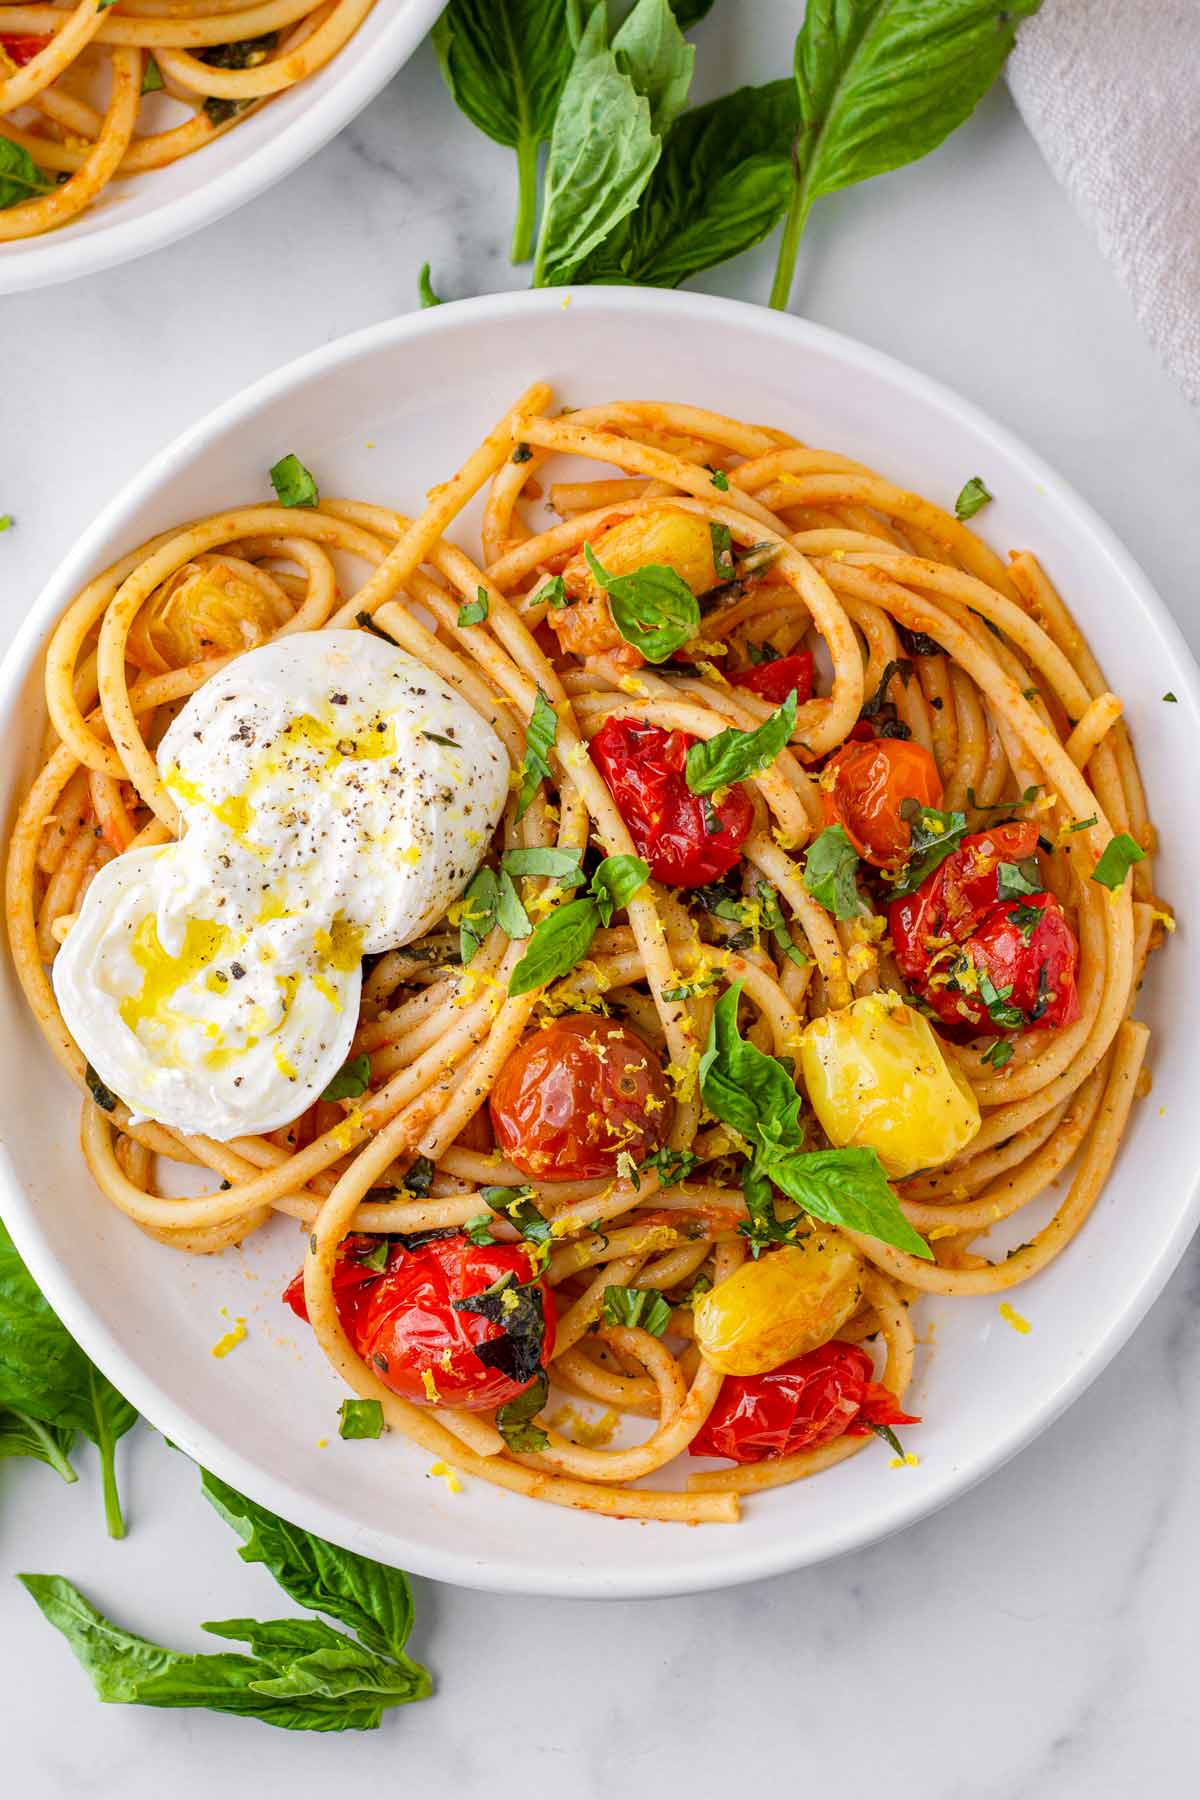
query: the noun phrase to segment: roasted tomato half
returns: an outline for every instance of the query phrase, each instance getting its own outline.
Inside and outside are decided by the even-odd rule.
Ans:
[[[623,1152],[639,1163],[665,1143],[672,1110],[670,1088],[656,1057],[638,1033],[615,1021],[587,1015],[561,1017],[523,1040],[503,1067],[488,1100],[497,1142],[504,1154],[525,1174],[538,1179],[568,1180],[598,1178],[614,1173]]]
[[[695,887],[717,880],[739,861],[753,818],[752,804],[742,786],[733,786],[719,804],[691,792],[684,777],[687,752],[697,740],[693,735],[627,719],[609,718],[591,743],[590,754],[609,788],[640,855],[646,859],[655,878],[673,886]]]
[[[796,693],[798,704],[802,704],[811,698],[813,689],[813,655],[802,650],[729,676],[732,686],[742,688],[773,704],[782,704],[792,692]]]
[[[915,893],[892,902],[888,923],[897,963],[911,986],[949,1029],[967,1035],[1062,1027],[1080,1016],[1077,992],[1078,943],[1057,899],[1042,889],[1001,901],[1002,869],[1017,867],[1029,882],[1037,873],[1029,861],[1037,845],[1037,825],[1017,821],[971,836],[936,869]]]
[[[556,1318],[553,1301],[544,1283],[531,1278],[531,1257],[520,1245],[475,1246],[460,1232],[434,1235],[410,1249],[400,1242],[355,1233],[340,1245],[333,1283],[339,1319],[358,1353],[398,1395],[419,1404],[444,1404],[477,1411],[503,1405],[524,1391],[553,1352]],[[302,1318],[307,1319],[302,1272],[289,1285],[282,1298]],[[502,1282],[505,1287],[484,1301],[485,1311],[461,1309],[457,1303],[477,1298]]]
[[[0,47],[17,67],[24,66],[34,59],[51,41],[50,36],[9,34],[0,34]]]
[[[826,821],[841,824],[858,853],[873,865],[881,867],[901,862],[910,850],[911,828],[901,809],[906,800],[923,807],[940,808],[944,794],[933,756],[918,743],[902,739],[876,738],[846,743],[828,758],[820,782]]]
[[[902,1411],[894,1395],[874,1379],[871,1358],[860,1347],[835,1339],[765,1374],[726,1377],[712,1412],[689,1446],[691,1455],[723,1457],[742,1464],[788,1455],[827,1443],[843,1435],[864,1435],[875,1426],[918,1423],[919,1419]]]

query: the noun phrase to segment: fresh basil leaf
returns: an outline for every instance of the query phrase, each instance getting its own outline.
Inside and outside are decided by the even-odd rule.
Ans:
[[[25,149],[6,137],[0,135],[0,211],[48,192],[54,184],[38,167]]]
[[[117,1097],[102,1080],[90,1062],[85,1066],[85,1081],[94,1102],[103,1110],[110,1113],[115,1110],[118,1101]]]
[[[506,1219],[517,1228],[525,1239],[539,1245],[549,1243],[552,1235],[550,1223],[535,1204],[532,1189],[525,1187],[485,1186],[479,1190],[480,1198],[484,1200],[493,1213]]]
[[[707,1043],[698,1068],[702,1101],[720,1122],[731,1126],[752,1145],[758,1142],[762,1129],[769,1130],[773,1142],[799,1146],[805,1139],[800,1114],[801,1101],[794,1081],[777,1059],[768,1055],[740,1035],[737,1021],[742,982],[731,985],[715,1006]]]
[[[1041,0],[809,0],[796,44],[795,73],[801,119],[793,150],[796,184],[771,299],[772,306],[787,305],[797,247],[810,207],[817,198],[915,161],[935,148],[968,117],[1000,72],[1015,39],[1017,22],[1037,11]]]
[[[519,996],[560,978],[576,966],[586,955],[601,921],[595,900],[587,896],[562,905],[536,923],[525,954],[514,970],[509,982],[509,995]]]
[[[933,1253],[904,1216],[875,1149],[855,1148],[799,1153],[767,1148],[759,1156],[760,1167],[769,1180],[812,1217],[877,1238],[905,1252],[930,1261]]]
[[[1000,901],[1016,900],[1026,895],[1041,891],[1043,885],[1035,862],[1029,870],[1024,865],[1001,861],[997,866],[997,896]]]
[[[542,781],[552,775],[548,755],[557,738],[558,718],[553,706],[542,689],[538,687],[530,720],[526,730],[526,749],[520,773],[515,820],[518,824],[528,809]]]
[[[419,1155],[413,1161],[403,1179],[403,1190],[420,1198],[429,1197],[435,1172],[434,1163],[427,1156]]]
[[[42,1425],[62,1431],[79,1431],[99,1448],[105,1511],[109,1536],[122,1538],[125,1529],[116,1485],[114,1461],[116,1441],[131,1428],[139,1416],[91,1362],[65,1330],[25,1268],[4,1225],[0,1221],[0,1409],[25,1415]]]
[[[500,872],[497,892],[496,921],[502,930],[513,940],[521,940],[530,936],[533,929],[531,922],[519,897],[510,874],[502,867]]]
[[[685,41],[669,0],[639,0],[614,36],[611,46],[619,69],[630,78],[637,92],[649,101],[651,130],[662,137],[686,106],[695,64],[695,49]]]
[[[649,662],[658,664],[669,657],[700,630],[700,610],[695,595],[675,569],[664,565],[649,564],[626,576],[608,575],[588,544],[584,544],[585,557],[596,581],[606,591],[614,623],[623,638],[636,647]]]
[[[499,883],[494,871],[486,865],[479,869],[463,894],[459,919],[460,958],[464,966],[468,966],[477,951],[496,924],[499,893]]]
[[[727,728],[711,739],[697,741],[687,752],[685,771],[688,788],[695,794],[705,795],[753,775],[770,765],[790,741],[797,714],[797,696],[794,689],[781,706],[756,729],[749,731]]]
[[[651,106],[609,46],[607,8],[599,5],[590,14],[562,89],[550,141],[533,278],[534,286],[560,285],[570,281],[585,260],[637,204],[660,155],[662,141],[651,125]]]
[[[966,482],[956,498],[954,509],[956,517],[961,521],[965,521],[974,516],[993,498],[980,477],[973,477]]]
[[[457,619],[459,627],[473,626],[485,621],[489,614],[489,598],[486,588],[479,586],[476,600],[466,603],[460,608]]]
[[[1122,832],[1114,836],[1105,847],[1091,875],[1091,879],[1112,891],[1122,886],[1132,866],[1144,859],[1146,853],[1128,833]]]
[[[910,660],[888,660],[874,695],[864,702],[860,711],[860,718],[872,718],[877,716],[883,708],[890,705],[887,696],[891,681],[896,675],[900,675],[906,688],[914,676],[914,669]]]
[[[295,1602],[347,1626],[370,1649],[395,1661],[420,1689],[413,1699],[429,1692],[428,1675],[404,1653],[413,1620],[413,1602],[405,1573],[338,1546],[283,1520],[237,1492],[208,1471],[201,1471],[203,1493],[225,1522],[244,1540],[238,1554],[245,1563],[262,1563]]]
[[[915,891],[933,870],[958,848],[969,831],[966,814],[956,811],[943,812],[929,807],[915,807],[907,814],[908,802],[901,802],[901,813],[910,819],[910,848],[908,861],[891,891],[893,897],[902,897]]]
[[[539,603],[555,610],[564,609],[576,602],[567,594],[563,577],[556,575],[538,588],[536,598]]]
[[[102,1615],[69,1581],[59,1576],[27,1574],[17,1576],[45,1616],[66,1638],[102,1701],[172,1708],[199,1708],[251,1717],[288,1729],[335,1730],[376,1728],[387,1708],[426,1697],[432,1688],[427,1672],[407,1658],[391,1662],[316,1619],[216,1621],[204,1627],[216,1636],[248,1641],[253,1653],[186,1654],[173,1652],[127,1631]]]
[[[269,473],[278,500],[285,507],[314,507],[318,505],[319,495],[315,479],[294,453],[289,453],[272,466]]]
[[[543,876],[551,878],[566,886],[578,886],[584,879],[581,868],[582,852],[577,849],[566,850],[550,847],[533,847],[506,851],[501,858],[501,868],[515,878],[530,876]]]
[[[981,1056],[980,1061],[998,1070],[1006,1065],[1012,1058],[1014,1054],[1014,1047],[1011,1041],[1003,1038],[997,1038]]]
[[[855,878],[860,859],[842,825],[836,824],[825,828],[809,846],[805,856],[803,881],[807,891],[838,920],[859,916],[866,909]]]
[[[0,1458],[27,1458],[40,1461],[51,1467],[68,1483],[74,1483],[78,1477],[68,1457],[76,1436],[74,1428],[46,1424],[17,1409],[0,1408]]]
[[[430,264],[426,262],[421,266],[418,276],[418,292],[420,307],[424,310],[444,303],[433,289]]]
[[[370,1054],[364,1053],[346,1062],[330,1082],[322,1095],[322,1099],[331,1102],[346,1099],[358,1098],[369,1089],[371,1074]]]
[[[766,1249],[775,1244],[793,1242],[800,1233],[808,1229],[803,1215],[797,1215],[788,1220],[781,1220],[777,1214],[771,1182],[755,1161],[746,1164],[742,1172],[742,1188],[747,1210],[747,1221],[739,1228],[749,1243],[752,1257],[756,1258]]]
[[[1024,1012],[1008,1002],[1014,986],[1010,983],[998,989],[985,969],[976,968],[978,993],[986,1008],[991,1022],[1004,1029],[1024,1027],[1026,1021]]]
[[[648,881],[650,872],[648,864],[636,855],[619,854],[604,858],[597,868],[590,882],[590,891],[595,900],[603,925],[608,926],[614,912],[624,909]]]
[[[552,134],[561,91],[572,65],[574,50],[567,7],[559,0],[451,0],[431,36],[446,85],[458,106],[476,127],[498,143],[516,150],[518,167],[518,206],[511,251],[514,264],[528,259],[532,245],[536,203],[538,149]]]
[[[346,1398],[341,1404],[339,1411],[339,1436],[345,1440],[378,1439],[384,1430],[384,1421],[381,1403],[375,1399]]]
[[[668,134],[661,157],[636,210],[611,232],[577,273],[577,279],[671,287],[750,248],[768,234],[785,214],[793,189],[790,148],[800,118],[794,81],[782,80],[759,87],[744,87],[685,113]]]
[[[520,1395],[498,1408],[496,1414],[496,1426],[509,1449],[518,1453],[538,1453],[548,1448],[550,1440],[546,1431],[534,1423],[535,1415],[546,1405],[549,1389],[548,1378],[544,1370],[540,1370],[528,1388]]]
[[[492,1215],[487,1212],[474,1215],[464,1223],[463,1229],[470,1242],[478,1247],[486,1247],[494,1244],[498,1241],[491,1230]]]
[[[662,1292],[658,1289],[610,1285],[605,1287],[603,1295],[603,1320],[609,1325],[643,1329],[655,1337],[662,1337],[670,1321],[672,1306]]]
[[[486,1367],[495,1368],[523,1386],[540,1372],[545,1328],[543,1291],[539,1281],[517,1284],[510,1270],[504,1275],[487,1289],[452,1302],[452,1310],[478,1314],[502,1329],[503,1336],[474,1346],[475,1355]]]

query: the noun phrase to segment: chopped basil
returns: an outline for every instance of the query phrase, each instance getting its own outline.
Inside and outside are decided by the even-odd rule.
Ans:
[[[421,736],[442,746],[462,749],[461,745],[455,738],[437,733],[424,728],[420,733]]]
[[[925,657],[942,654],[941,647],[935,638],[925,633],[907,628],[898,621],[894,621],[894,627],[902,646],[910,656]]]
[[[465,1233],[471,1242],[478,1247],[486,1247],[494,1244],[498,1241],[491,1230],[493,1215],[489,1212],[473,1215],[467,1220],[463,1228]]]
[[[498,881],[495,872],[485,864],[476,873],[462,897],[459,927],[460,958],[464,966],[469,965],[475,954],[496,924],[496,912],[498,897]]]
[[[638,1173],[655,1172],[658,1176],[661,1189],[666,1190],[688,1179],[695,1169],[701,1166],[702,1159],[689,1151],[672,1149],[664,1146],[642,1160]]]
[[[891,704],[887,698],[887,691],[894,677],[899,675],[905,687],[909,685],[915,672],[912,662],[904,659],[890,661],[886,664],[875,693],[863,703],[860,713],[860,718],[872,718],[878,715],[883,708]]]
[[[858,916],[866,910],[855,878],[860,860],[842,824],[825,827],[808,849],[805,858],[803,880],[807,891],[837,919],[843,920]]]
[[[1032,804],[1041,789],[1035,785],[1024,789],[1018,801],[1003,801],[990,805],[983,805],[976,800],[974,787],[967,787],[966,802],[968,809],[986,813],[1003,813],[1011,815],[1015,806]]]
[[[507,851],[501,857],[501,868],[514,877],[539,876],[550,877],[567,886],[577,886],[585,879],[580,867],[582,852],[578,849],[564,850],[551,847],[532,847]]]
[[[793,1237],[806,1226],[802,1217],[784,1224],[776,1220],[770,1186],[775,1185],[804,1212],[829,1223],[859,1231],[927,1260],[932,1253],[904,1216],[875,1150],[856,1148],[805,1153],[801,1102],[793,1078],[778,1059],[765,1054],[739,1032],[737,1019],[741,983],[731,986],[717,1003],[700,1069],[701,1096],[711,1113],[747,1141],[753,1155],[744,1182],[750,1221],[742,1228],[756,1254],[766,1242]]]
[[[672,1309],[670,1303],[659,1289],[609,1285],[604,1288],[602,1316],[606,1324],[631,1328],[639,1327],[656,1337],[661,1337],[669,1324]]]
[[[961,844],[969,829],[965,813],[955,811],[945,812],[903,801],[900,810],[910,823],[910,847],[908,860],[891,892],[895,898],[910,894]]]
[[[714,566],[718,584],[727,584],[734,579],[734,567],[732,551],[732,538],[730,530],[726,525],[713,521],[709,526]]]
[[[278,499],[283,506],[308,508],[317,506],[320,497],[315,479],[294,453],[289,453],[272,466],[269,472],[271,481]]]
[[[776,948],[790,961],[799,966],[805,966],[810,959],[792,941],[777,891],[767,882],[760,880],[756,882],[756,891],[761,907],[761,926],[769,933]]]
[[[341,1404],[339,1412],[339,1436],[345,1440],[376,1439],[382,1435],[384,1424],[382,1405],[377,1399],[346,1398]]]
[[[714,468],[711,472],[712,485],[722,492],[728,492],[730,484],[727,475],[722,471]]]
[[[495,1215],[505,1218],[519,1230],[523,1238],[538,1245],[548,1244],[551,1240],[551,1226],[534,1202],[533,1190],[527,1187],[517,1188],[501,1186],[481,1187],[480,1196]]]
[[[1043,1016],[1054,996],[1050,986],[1048,963],[1043,962],[1039,968],[1034,1006],[1030,1009],[1029,1020],[1032,1024]]]
[[[607,593],[614,623],[623,638],[639,650],[649,663],[662,663],[700,630],[700,609],[695,596],[677,571],[669,566],[649,564],[626,576],[608,575],[588,544],[584,544],[584,553],[593,577]]]
[[[1169,690],[1162,695],[1162,700],[1167,703],[1177,703],[1177,697],[1173,692]]]
[[[463,605],[459,611],[457,621],[460,628],[480,624],[488,618],[489,610],[489,599],[486,588],[478,586],[476,599]]]
[[[567,595],[562,575],[555,575],[537,591],[536,600],[551,609],[563,609],[575,603],[574,599]]]
[[[532,460],[533,452],[529,444],[525,443],[519,443],[509,459],[512,464],[520,465]]]
[[[515,815],[515,822],[520,823],[543,780],[551,775],[548,753],[556,741],[559,721],[553,706],[539,685],[526,734],[526,749],[520,774]]]
[[[111,1113],[118,1103],[118,1098],[101,1079],[89,1061],[85,1068],[85,1081],[94,1102],[104,1111]]]
[[[1106,846],[1090,878],[1111,891],[1121,887],[1133,865],[1144,859],[1146,853],[1128,833],[1123,832],[1114,836]]]
[[[322,1095],[323,1100],[330,1101],[357,1098],[367,1091],[370,1084],[371,1068],[370,1055],[365,1053],[346,1062],[333,1078]]]
[[[1021,1010],[1008,1002],[1014,987],[1011,982],[998,990],[987,972],[976,968],[978,992],[986,1007],[991,1022],[1004,1028],[1020,1028],[1027,1022]]]
[[[539,1453],[550,1446],[547,1432],[532,1421],[546,1403],[549,1389],[548,1376],[541,1368],[524,1392],[498,1409],[496,1415],[496,1425],[508,1449],[520,1453]]]
[[[429,1197],[435,1173],[435,1166],[429,1157],[419,1155],[413,1161],[403,1179],[403,1187],[406,1192],[421,1198]]]
[[[1034,932],[1040,924],[1044,915],[1045,907],[1021,904],[1012,908],[1008,915],[1009,920],[1017,926],[1025,943],[1029,943]]]
[[[0,136],[0,210],[5,210],[12,206],[48,191],[52,184],[25,149],[6,137]]]
[[[1094,814],[1083,820],[1072,823],[1067,829],[1067,834],[1072,835],[1098,824],[1098,815]]]
[[[432,285],[430,264],[426,262],[421,266],[418,276],[418,292],[421,309],[426,309],[444,303],[434,290]]]
[[[956,499],[954,510],[956,516],[961,522],[974,516],[993,498],[980,477],[973,477],[966,482]]]
[[[355,1253],[353,1260],[360,1267],[368,1268],[377,1273],[383,1273],[388,1265],[391,1249],[390,1241],[385,1237],[381,1237],[370,1244],[370,1248]],[[389,1194],[395,1190],[379,1190]]]
[[[477,1314],[502,1328],[503,1338],[487,1340],[475,1346],[475,1356],[487,1367],[496,1369],[522,1385],[532,1380],[540,1370],[545,1327],[543,1291],[538,1280],[518,1284],[512,1271],[508,1270],[485,1290],[452,1302],[452,1310]]]
[[[141,87],[142,95],[164,90],[164,82],[160,68],[153,54],[148,54],[143,72]]]
[[[997,866],[997,896],[1000,901],[1016,900],[1026,895],[1041,891],[1042,884],[1036,863],[1018,864],[1002,861]]]
[[[780,707],[756,729],[747,731],[727,727],[711,739],[695,742],[687,752],[685,767],[687,785],[694,794],[707,795],[755,774],[770,765],[790,740],[797,713],[797,696],[794,688]]]
[[[997,1038],[986,1051],[982,1053],[980,1061],[996,1069],[1002,1068],[1010,1061],[1014,1053],[1013,1044],[1009,1040],[1002,1038]]]
[[[509,995],[521,995],[567,974],[586,955],[598,927],[609,924],[614,912],[626,906],[649,878],[649,866],[639,858],[621,854],[603,859],[591,880],[588,894],[561,906],[539,921],[533,931],[528,949],[510,978]]]

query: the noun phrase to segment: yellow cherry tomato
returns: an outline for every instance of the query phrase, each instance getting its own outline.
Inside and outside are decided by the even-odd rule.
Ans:
[[[750,1375],[769,1371],[828,1341],[855,1310],[860,1298],[860,1259],[845,1241],[817,1226],[807,1238],[768,1253],[757,1261],[745,1263],[735,1273],[695,1301],[693,1315],[696,1341],[707,1363],[725,1374]]]
[[[941,1164],[962,1151],[980,1129],[980,1110],[969,1084],[946,1059],[928,1021],[892,991],[861,996],[848,1006],[810,1022],[800,1040],[800,1070],[814,1111],[834,1147],[872,1147],[878,1152],[886,1172],[896,1180]]]

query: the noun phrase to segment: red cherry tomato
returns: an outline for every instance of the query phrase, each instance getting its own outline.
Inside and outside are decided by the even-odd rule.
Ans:
[[[1029,822],[1012,822],[969,837],[927,879],[915,893],[892,902],[888,923],[897,963],[909,983],[946,1026],[966,1034],[1023,1028],[1059,1028],[1080,1016],[1076,985],[1079,946],[1055,896],[1041,890],[1011,902],[999,900],[999,864],[1019,864],[1032,855],[1037,843],[1037,826]],[[1016,1009],[1022,1020],[997,1017],[977,989],[981,975],[991,983],[1003,1007]],[[964,983],[954,973],[965,965],[971,972]]]
[[[43,50],[51,41],[50,36],[6,34],[0,34],[0,45],[14,64],[19,67],[27,64]]]
[[[522,1041],[501,1070],[488,1101],[499,1148],[527,1176],[560,1180],[591,1179],[615,1173],[619,1155],[627,1151],[638,1164],[665,1142],[672,1111],[670,1089],[656,1057],[641,1037],[618,1022],[582,1014],[558,1019]]]
[[[697,740],[693,735],[631,720],[610,718],[591,742],[590,753],[606,782],[640,855],[647,860],[655,878],[672,885],[690,887],[716,881],[738,862],[753,819],[753,808],[742,786],[733,786],[719,805],[690,792],[684,774],[687,751]]]
[[[376,1271],[362,1261],[386,1241],[355,1234],[340,1245],[333,1286],[339,1318],[357,1352],[395,1392],[418,1404],[445,1404],[473,1410],[502,1406],[524,1391],[536,1374],[536,1367],[518,1380],[509,1371],[519,1366],[523,1347],[504,1327],[479,1313],[455,1310],[452,1302],[478,1294],[507,1274],[539,1295],[545,1321],[539,1361],[548,1362],[553,1350],[557,1314],[545,1283],[532,1283],[529,1251],[518,1245],[474,1246],[466,1236],[456,1232],[409,1249],[393,1241],[385,1267]],[[286,1288],[283,1298],[301,1318],[308,1319],[301,1273]]]
[[[841,824],[858,853],[877,867],[902,862],[911,844],[911,827],[901,813],[902,802],[913,799],[919,806],[940,808],[944,791],[932,756],[918,743],[902,739],[877,738],[846,743],[828,758],[820,780],[826,821]]]
[[[902,1411],[893,1393],[874,1380],[871,1358],[861,1348],[836,1339],[763,1375],[726,1377],[712,1412],[689,1446],[690,1454],[724,1457],[740,1463],[756,1462],[824,1444],[844,1435],[864,1435],[874,1424],[916,1424],[919,1419]]]
[[[795,691],[798,704],[802,704],[811,698],[813,687],[813,657],[810,652],[802,651],[767,662],[730,676],[731,685],[745,689],[774,704],[782,704],[791,692]]]

